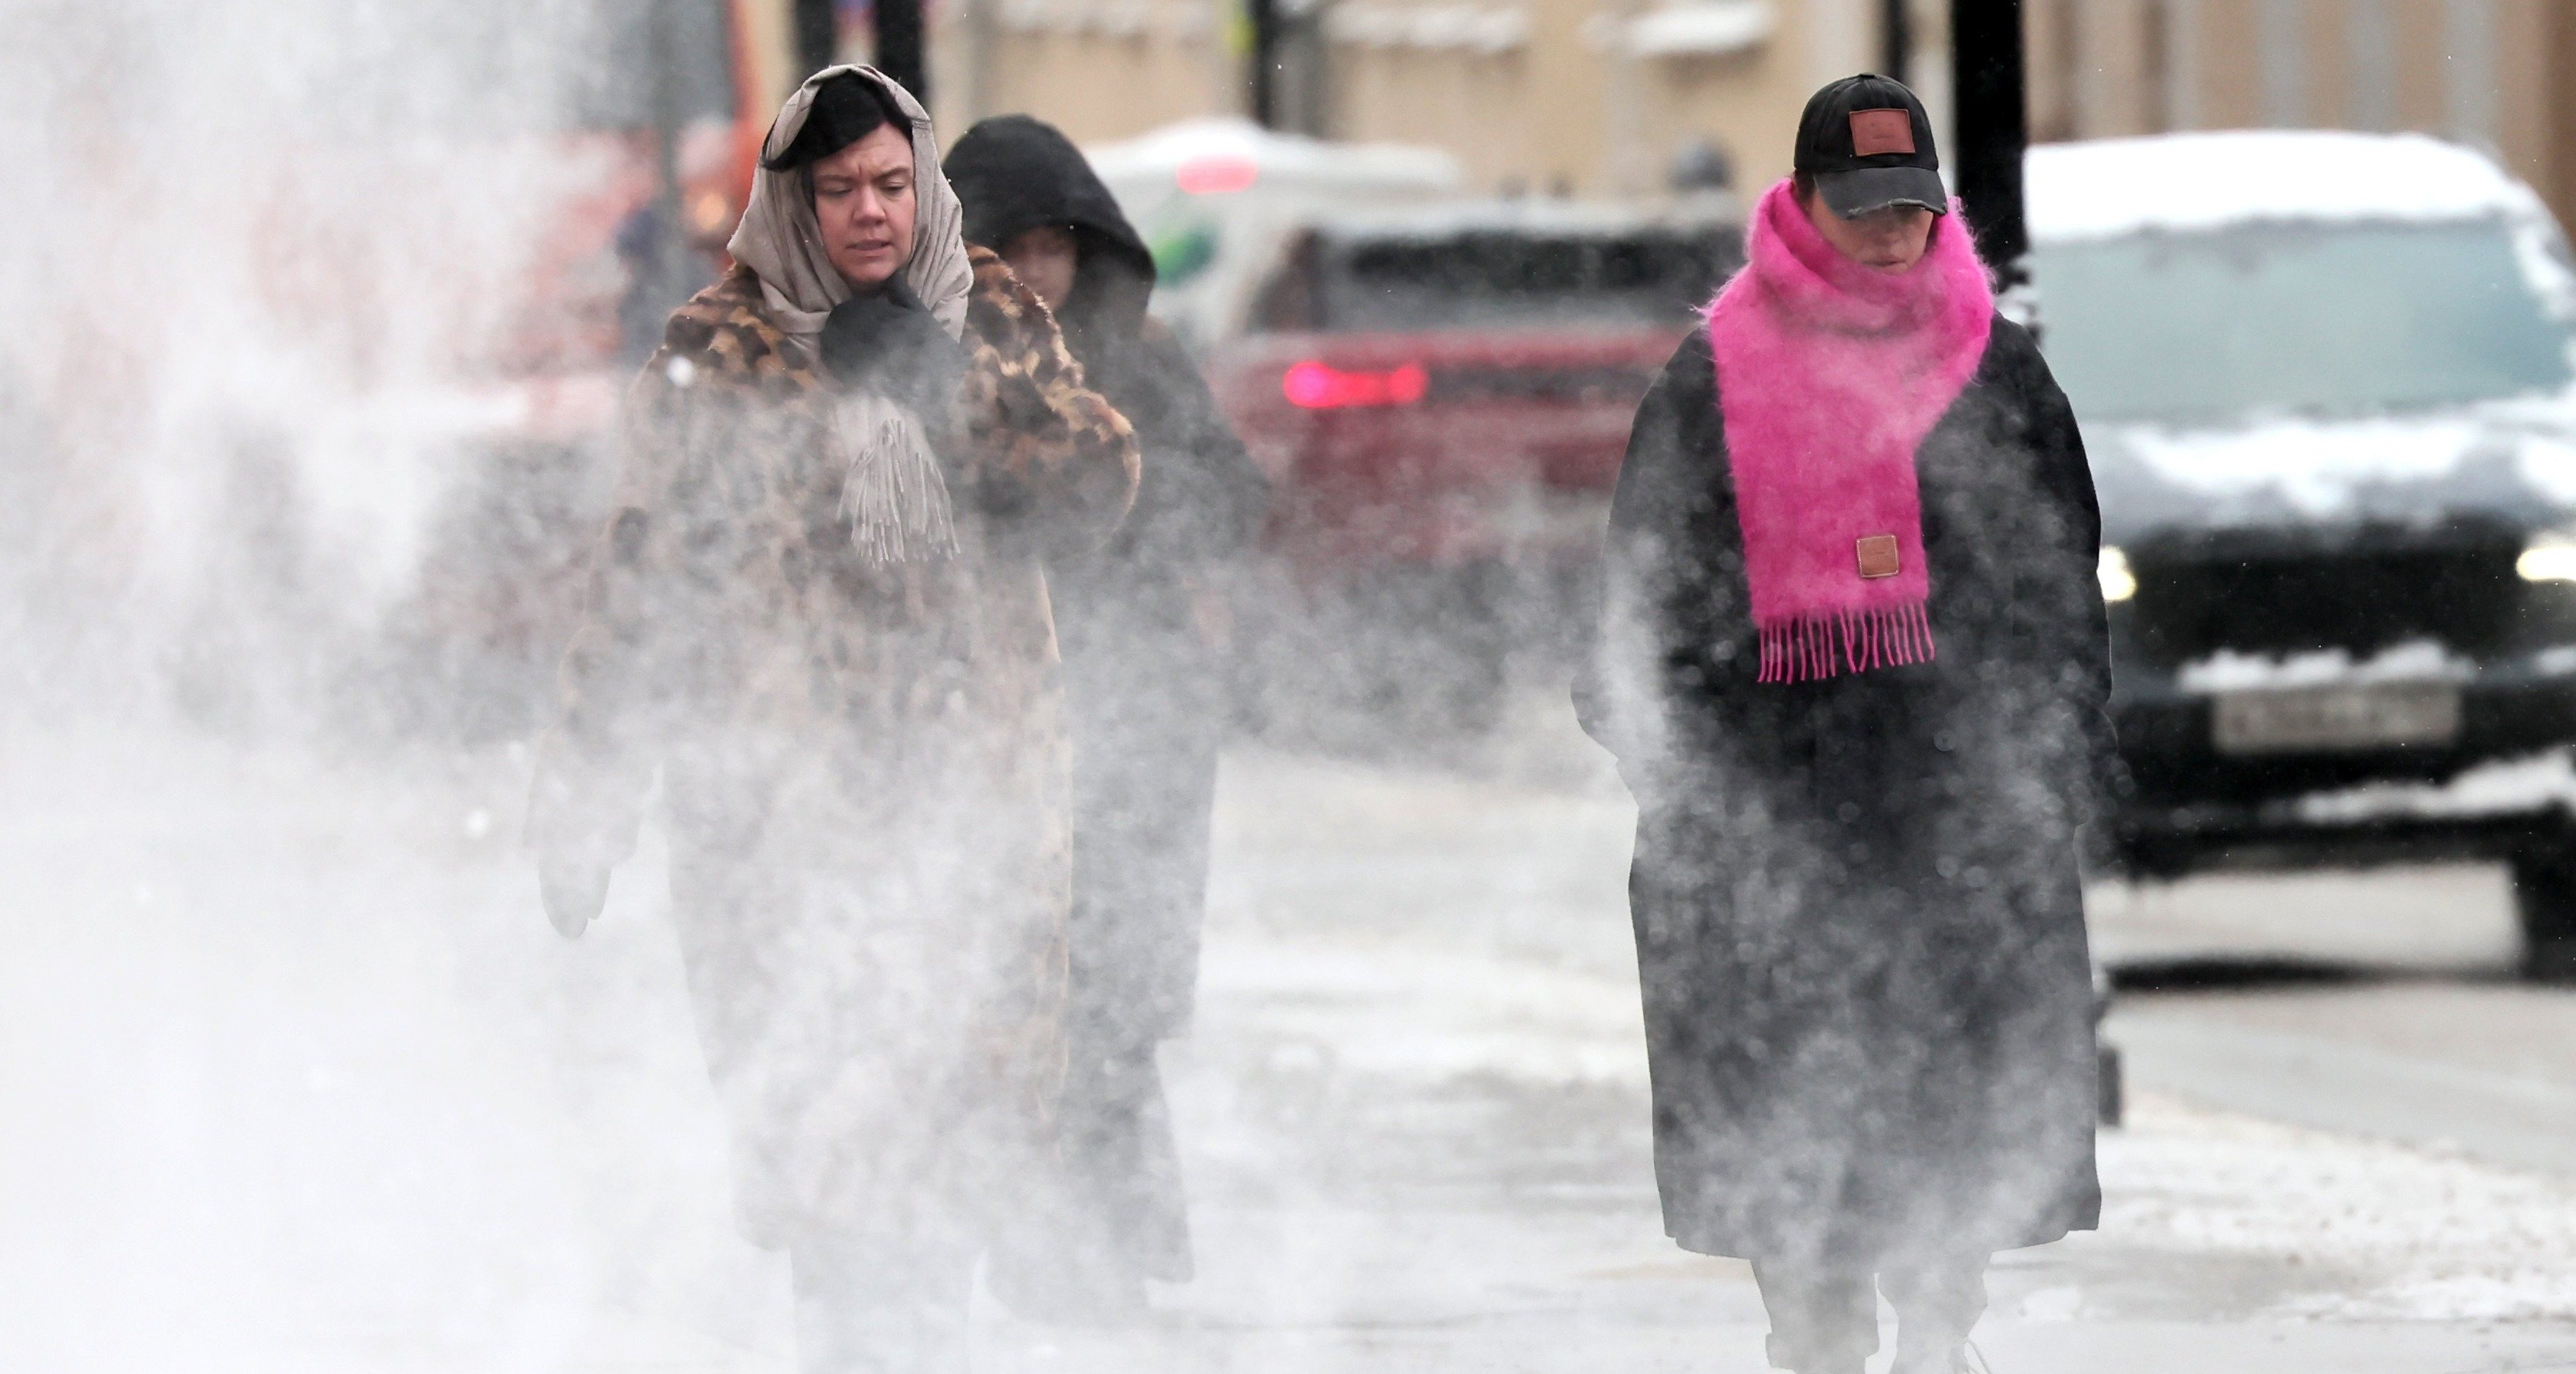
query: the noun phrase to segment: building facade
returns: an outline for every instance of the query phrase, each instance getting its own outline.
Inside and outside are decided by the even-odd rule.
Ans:
[[[1874,65],[1880,0],[1281,0],[1287,53],[1281,123],[1332,138],[1433,144],[1458,156],[1477,188],[1502,193],[1616,195],[1657,192],[1677,158],[1712,150],[1753,178],[1786,172],[1788,135],[1806,95],[1821,81]],[[960,0],[938,18],[937,76],[943,118],[1022,109],[1056,121],[1080,142],[1111,141],[1187,116],[1246,111],[1249,29],[1237,0]]]
[[[1284,35],[1279,122],[1330,138],[1433,144],[1459,157],[1477,189],[1500,193],[1635,196],[1661,192],[1677,165],[1729,164],[1740,188],[1785,175],[1796,116],[1813,87],[1838,75],[1900,66],[1941,121],[1948,105],[1947,0],[1275,0]],[[2033,137],[2047,140],[2231,127],[2338,127],[2426,131],[2491,148],[2569,219],[2576,218],[2576,0],[2024,0]],[[1049,118],[1086,144],[1128,137],[1179,118],[1246,112],[1250,31],[1242,0],[934,0],[932,49],[937,112],[952,129],[982,114],[1024,110]],[[1909,52],[1891,52],[1891,9]]]
[[[2563,222],[2576,221],[2576,5],[2563,0],[2026,0],[2033,137],[2043,139],[2095,138],[2185,129],[2324,127],[2428,132],[2488,149],[2547,198]]]

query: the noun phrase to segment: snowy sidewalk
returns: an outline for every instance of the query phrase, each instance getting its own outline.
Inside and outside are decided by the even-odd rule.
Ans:
[[[1155,1367],[1260,1370],[1758,1370],[1763,1320],[1744,1266],[1686,1255],[1663,1240],[1651,1182],[1643,1049],[1622,887],[1629,811],[1608,794],[1464,782],[1252,754],[1230,770],[1201,1027],[1169,1060],[1201,1200],[1203,1282],[1165,1294],[1169,1322],[1158,1331],[1077,1339],[1018,1331],[996,1345],[1032,1368],[1114,1368],[1150,1349]],[[2576,1182],[2274,1125],[2148,1095],[2104,1142],[2105,1229],[2003,1259],[1980,1342],[1999,1369],[2450,1370],[2576,1366]]]
[[[789,1374],[783,1266],[730,1236],[720,1126],[699,1067],[650,853],[620,883],[608,920],[576,945],[546,931],[510,833],[520,783],[506,760],[339,771],[204,746],[15,741],[0,817],[0,1103],[0,1369],[71,1371],[590,1371]],[[1615,795],[1246,754],[1228,764],[1201,1024],[1167,1056],[1197,1207],[1202,1280],[1158,1294],[1158,1320],[1130,1332],[1061,1332],[980,1313],[981,1374],[1116,1371],[1757,1371],[1760,1305],[1743,1266],[1684,1255],[1661,1238],[1648,1164],[1643,1055],[1623,900],[1627,810]],[[2576,1182],[2288,1128],[2149,1096],[2102,1151],[2110,1207],[2104,1231],[2006,1258],[1980,1343],[2001,1371],[2453,1371],[2576,1368]]]

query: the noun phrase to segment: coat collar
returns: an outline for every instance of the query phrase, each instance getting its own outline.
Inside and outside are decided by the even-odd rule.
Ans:
[[[768,308],[758,276],[739,263],[715,283],[697,293],[673,313],[666,327],[663,345],[652,366],[668,369],[669,363],[686,361],[691,384],[711,384],[785,399],[819,395],[827,386],[810,351],[793,339]],[[1015,313],[1011,296],[1014,284],[998,256],[980,247],[971,247],[968,255],[973,277],[968,303]]]
[[[656,362],[680,385],[711,385],[786,398],[820,393],[824,384],[812,358],[775,320],[763,299],[758,277],[738,264],[716,283],[700,291],[673,313],[666,327],[662,351]]]

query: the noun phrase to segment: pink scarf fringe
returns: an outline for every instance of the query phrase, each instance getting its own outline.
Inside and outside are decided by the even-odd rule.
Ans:
[[[1892,606],[1803,617],[1759,626],[1760,661],[1758,683],[1791,683],[1821,679],[1842,673],[1933,661],[1936,652],[1925,603],[1911,602]]]

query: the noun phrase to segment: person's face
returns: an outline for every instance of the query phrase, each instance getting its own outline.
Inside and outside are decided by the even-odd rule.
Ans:
[[[1019,233],[998,251],[1015,276],[1032,290],[1051,311],[1061,312],[1074,287],[1079,266],[1079,244],[1073,231],[1060,226],[1042,226]]]
[[[854,290],[871,291],[888,281],[908,263],[914,249],[917,206],[912,146],[908,131],[887,124],[810,167],[814,207],[828,260]]]
[[[1911,268],[1924,256],[1935,217],[1931,211],[1918,206],[1890,206],[1848,220],[1832,211],[1821,194],[1810,193],[1804,202],[1808,217],[1831,246],[1850,259],[1884,271],[1901,271]]]

